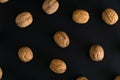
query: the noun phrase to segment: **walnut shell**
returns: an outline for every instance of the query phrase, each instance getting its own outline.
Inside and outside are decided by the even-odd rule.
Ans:
[[[23,12],[19,14],[18,14],[15,20],[15,21],[18,27],[19,26],[21,28],[25,28],[30,25],[33,21],[33,18],[30,12]]]
[[[102,18],[105,23],[109,25],[113,25],[117,22],[119,18],[118,15],[115,10],[111,9],[112,8],[108,8],[104,10],[102,14]]]
[[[120,80],[120,75],[117,75],[114,80]]]
[[[21,47],[18,52],[18,55],[21,61],[26,62],[28,62],[32,60],[33,58],[33,53],[31,49],[29,47],[25,46],[26,47]]]
[[[4,3],[8,2],[8,0],[0,0],[0,3]]]
[[[72,17],[73,21],[79,24],[83,24],[87,23],[90,17],[89,18],[89,13],[85,10],[77,9],[79,10],[75,10],[73,13]]]
[[[64,61],[59,59],[53,59],[50,63],[50,69],[54,72],[58,74],[60,74],[64,73],[67,69],[67,67]]]
[[[97,45],[93,45],[90,49],[90,50],[89,54],[91,59],[94,61],[99,61],[103,60],[104,56],[104,51],[102,47],[103,46]]]
[[[0,69],[0,80],[2,79],[3,73],[1,66]]]
[[[65,47],[69,46],[70,42],[70,40],[68,36],[65,32],[61,31],[59,31],[55,33],[54,36],[54,40],[57,45],[62,48],[67,48]]]
[[[59,6],[59,2],[56,0],[45,0],[42,6],[42,8],[46,14],[50,15],[53,14],[58,10]]]
[[[81,76],[76,79],[77,80],[88,80],[87,77]]]

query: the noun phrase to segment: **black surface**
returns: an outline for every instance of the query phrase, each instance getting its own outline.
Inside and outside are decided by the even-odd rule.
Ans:
[[[0,4],[0,59],[0,66],[3,68],[4,72],[3,80],[74,80],[79,76],[81,75],[86,76],[91,80],[114,80],[114,77],[118,74],[120,74],[120,22],[119,20],[116,25],[110,26],[107,25],[102,21],[101,16],[102,11],[107,8],[113,8],[118,14],[120,17],[120,1],[118,0],[59,0],[60,6],[58,10],[55,14],[51,15],[49,15],[45,14],[41,7],[44,0],[10,0],[9,2],[4,4]],[[21,29],[15,25],[15,19],[16,15],[24,11],[30,11],[33,16],[34,21],[33,22],[30,26],[24,29]],[[105,51],[105,57],[103,61],[99,62],[93,62],[89,57],[89,48],[94,44],[98,44],[102,45]],[[65,74],[58,75],[52,72],[49,68],[49,65],[50,61],[54,58],[59,58],[65,61],[68,67],[67,72],[63,73]],[[71,41],[70,46],[64,49],[62,49],[55,44],[53,38],[54,33],[57,31],[61,31],[61,30],[66,32],[69,36]],[[90,14],[90,19],[88,23],[84,25],[80,25],[73,22],[71,16],[72,16],[72,12],[77,9],[83,9],[87,10]],[[19,60],[17,53],[18,49],[22,46],[24,46],[25,45],[29,46],[33,51],[34,53],[34,58],[31,62],[27,63],[23,63],[23,62]]]

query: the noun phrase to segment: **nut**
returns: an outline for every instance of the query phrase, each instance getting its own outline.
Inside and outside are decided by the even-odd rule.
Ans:
[[[117,75],[114,80],[120,80],[120,75]]]
[[[8,2],[8,0],[0,0],[0,3],[4,3]]]
[[[0,69],[0,80],[2,79],[3,73],[1,66]]]
[[[50,15],[53,14],[58,10],[59,6],[59,2],[56,0],[45,0],[42,6],[42,8],[46,14]]]
[[[33,21],[33,19],[31,13],[27,12],[23,12],[19,14],[18,14],[15,20],[15,21],[18,27],[19,26],[20,28],[24,28],[30,25]]]
[[[31,49],[29,47],[25,46],[26,47],[21,47],[18,52],[18,55],[21,61],[26,62],[28,62],[32,60],[33,58],[33,53]]]
[[[118,14],[115,12],[116,11],[110,8],[108,8],[104,10],[102,14],[102,18],[105,23],[109,25],[114,25],[118,20]]]
[[[87,77],[81,76],[82,77],[79,77],[75,80],[88,80]]]
[[[70,42],[68,35],[64,32],[63,31],[59,31],[57,32],[56,32],[54,36],[54,40],[57,45],[62,48],[64,48],[68,46],[69,46]]]
[[[89,54],[91,59],[94,61],[99,61],[103,60],[104,56],[104,51],[102,47],[103,46],[97,45],[93,45],[90,49],[90,50]]]
[[[79,10],[75,10],[73,13],[72,17],[74,22],[78,23],[79,24],[84,24],[88,22],[89,18],[89,14],[86,10],[82,10],[78,9]]]
[[[53,59],[50,64],[50,69],[54,72],[58,74],[62,74],[63,73],[67,70],[67,66],[66,66],[65,62],[59,59]]]

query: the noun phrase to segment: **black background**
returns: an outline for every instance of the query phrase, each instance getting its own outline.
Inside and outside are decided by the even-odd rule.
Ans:
[[[88,77],[89,80],[113,80],[116,75],[120,74],[120,21],[118,21],[115,25],[111,26],[105,24],[101,18],[101,14],[104,9],[109,8],[113,8],[118,14],[119,16],[120,12],[120,1],[118,0],[58,0],[60,4],[58,11],[54,14],[53,15],[49,15],[45,14],[41,7],[44,0],[10,0],[9,2],[4,4],[0,4],[0,65],[2,68],[4,73],[3,78],[3,80],[75,80],[77,77],[82,75]],[[21,29],[15,25],[15,17],[20,13],[24,11],[29,11],[33,16],[34,21],[33,22],[30,26],[24,29]],[[105,56],[102,62],[93,62],[89,57],[89,48],[94,44],[99,44],[103,46],[105,52]],[[70,46],[64,49],[63,49],[59,47],[54,43],[53,36],[56,31],[65,31],[69,36],[71,41]],[[88,11],[90,15],[90,19],[88,23],[83,25],[77,24],[72,21],[72,12],[77,9],[84,9]],[[55,58],[58,58],[63,60],[66,62],[67,66],[67,71],[63,74],[59,75],[54,73],[49,69],[49,65],[50,61]],[[19,48],[23,46],[28,46],[32,49],[34,54],[34,58],[31,62],[27,63],[23,63],[23,62],[19,60],[17,53]]]

